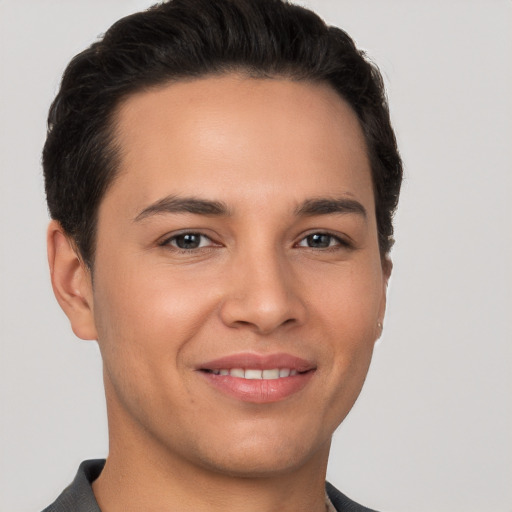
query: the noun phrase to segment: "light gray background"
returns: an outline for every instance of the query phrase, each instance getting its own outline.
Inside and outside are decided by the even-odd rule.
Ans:
[[[512,296],[512,225],[508,201],[512,192],[512,81],[511,0],[350,0],[311,0],[303,3],[314,8],[329,22],[344,27],[378,64],[386,77],[393,119],[407,172],[397,222],[394,264],[384,335],[377,348],[364,392],[346,422],[335,435],[328,478],[354,499],[385,511],[406,512],[512,511]],[[107,455],[106,426],[99,354],[95,344],[75,339],[50,290],[45,253],[46,212],[39,155],[45,136],[45,116],[67,62],[119,17],[150,5],[148,0],[34,0],[28,1],[0,0],[1,115],[0,120],[1,211],[0,374],[1,384],[0,511],[38,511],[50,502],[73,477],[80,460]]]

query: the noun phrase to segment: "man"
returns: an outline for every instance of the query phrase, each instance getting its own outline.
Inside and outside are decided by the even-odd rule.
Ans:
[[[381,335],[386,302],[386,286],[391,271],[392,215],[397,204],[401,178],[401,163],[390,123],[380,75],[343,31],[327,26],[310,11],[278,0],[175,0],[120,20],[97,42],[71,61],[49,115],[49,130],[43,158],[48,203],[52,218],[48,231],[48,253],[54,292],[78,338],[97,339],[103,360],[109,429],[108,461],[86,461],[74,481],[47,511],[222,511],[368,511],[324,482],[332,434],[351,409],[363,385],[376,339]]]

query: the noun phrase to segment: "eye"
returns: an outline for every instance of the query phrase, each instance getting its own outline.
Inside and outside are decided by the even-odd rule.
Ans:
[[[323,249],[338,246],[346,246],[349,244],[338,237],[328,233],[312,233],[304,238],[299,242],[298,246],[319,249]]]
[[[209,237],[200,233],[186,232],[175,235],[161,243],[162,246],[171,246],[183,250],[192,250],[201,248],[211,246],[213,243]]]

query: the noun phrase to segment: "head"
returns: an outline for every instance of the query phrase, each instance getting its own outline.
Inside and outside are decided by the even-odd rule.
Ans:
[[[117,445],[139,446],[140,455],[170,453],[172,460],[238,475],[271,474],[325,461],[332,432],[348,413],[361,389],[382,324],[390,266],[387,257],[392,241],[392,215],[398,199],[401,168],[379,74],[343,31],[327,26],[310,11],[275,0],[174,0],[117,22],[100,41],[71,61],[50,114],[50,129],[44,152],[44,166],[52,223],[49,252],[55,292],[78,337],[98,339],[104,363],[109,424]]]
[[[117,110],[122,101],[134,93],[169,83],[236,72],[255,78],[270,77],[329,85],[349,104],[357,116],[364,134],[371,166],[380,251],[383,258],[388,254],[393,243],[392,217],[397,205],[402,176],[402,167],[390,121],[382,78],[378,70],[354,44],[350,37],[339,28],[326,26],[322,20],[309,10],[277,0],[239,0],[212,2],[205,0],[174,0],[122,19],[112,26],[100,40],[74,58],[64,73],[60,90],[50,110],[48,122],[48,135],[43,154],[43,163],[49,211],[75,243],[84,261],[89,267],[93,267],[98,209],[104,195],[119,171],[118,150],[114,136]]]

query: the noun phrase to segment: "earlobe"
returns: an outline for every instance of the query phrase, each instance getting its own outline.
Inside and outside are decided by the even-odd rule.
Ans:
[[[52,219],[47,232],[47,247],[52,287],[57,301],[70,321],[73,332],[81,339],[97,339],[97,335],[94,320],[92,287],[90,272],[79,256],[78,252],[69,238],[64,232],[60,224]]]

